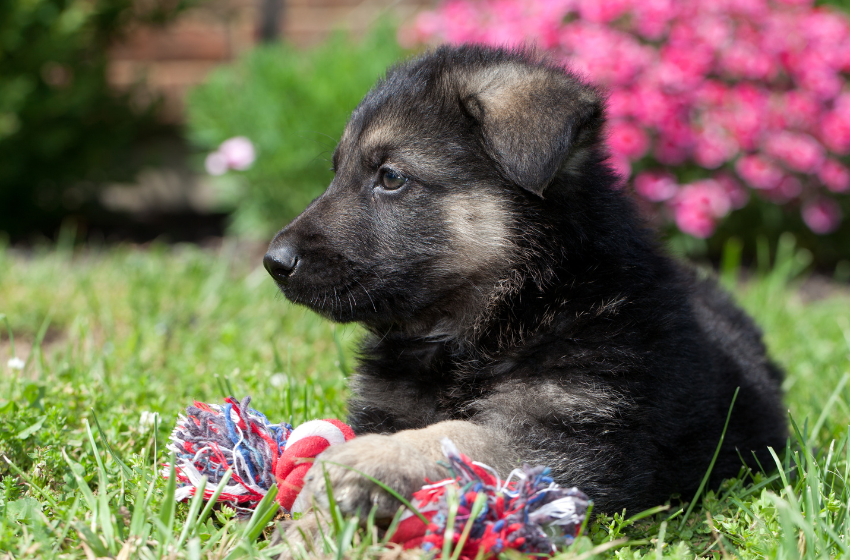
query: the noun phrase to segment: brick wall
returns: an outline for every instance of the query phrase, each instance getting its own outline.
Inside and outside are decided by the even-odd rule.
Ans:
[[[202,80],[212,68],[232,59],[258,42],[262,0],[205,0],[202,4],[186,12],[176,21],[164,28],[144,27],[132,30],[125,41],[112,47],[110,54],[109,81],[116,89],[125,89],[135,84],[144,84],[136,91],[141,104],[156,96],[163,96],[162,118],[168,122],[182,121],[183,97],[188,89]],[[277,27],[282,38],[304,47],[318,43],[332,31],[338,29],[360,33],[382,15],[389,15],[399,21],[407,20],[424,7],[432,5],[434,0],[282,0],[283,8]]]

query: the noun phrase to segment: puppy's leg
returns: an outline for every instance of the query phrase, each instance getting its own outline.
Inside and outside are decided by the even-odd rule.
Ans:
[[[358,437],[344,444],[332,446],[318,456],[315,464],[308,472],[299,502],[313,504],[325,511],[329,507],[326,478],[331,482],[334,499],[343,513],[351,515],[359,512],[363,518],[375,507],[377,520],[388,522],[402,504],[390,494],[360,473],[365,474],[382,482],[407,499],[429,480],[435,481],[447,476],[449,471],[436,463],[443,459],[441,440],[448,437],[464,455],[493,467],[501,475],[507,474],[517,463],[506,437],[483,426],[464,421],[446,421],[420,429],[403,431],[389,435],[372,434]],[[301,521],[279,528],[285,538],[305,547],[311,539],[303,537],[318,531],[313,512],[306,512]]]
[[[323,509],[329,507],[325,473],[332,486],[334,499],[344,513],[351,514],[359,511],[365,516],[375,505],[377,519],[391,519],[401,504],[387,492],[360,473],[365,474],[382,482],[407,499],[424,484],[426,479],[435,480],[445,477],[449,472],[437,462],[444,459],[441,443],[443,438],[449,438],[461,452],[475,460],[489,464],[499,472],[508,472],[514,463],[509,447],[500,434],[495,434],[486,427],[465,421],[446,421],[420,429],[403,431],[390,435],[371,434],[359,437],[345,444],[331,447],[321,454],[305,478],[304,497],[315,500]]]

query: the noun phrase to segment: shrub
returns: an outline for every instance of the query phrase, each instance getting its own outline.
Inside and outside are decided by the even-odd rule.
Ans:
[[[518,45],[532,41],[608,91],[608,135],[612,164],[626,177],[644,206],[653,209],[656,219],[689,236],[680,243],[692,248],[719,248],[729,235],[741,236],[751,247],[757,234],[768,233],[775,237],[784,229],[793,229],[824,264],[850,257],[850,227],[842,217],[850,213],[850,170],[846,167],[850,144],[850,95],[846,75],[850,68],[850,24],[844,14],[828,7],[813,7],[811,0],[696,0],[684,3],[673,0],[549,0],[447,0],[398,34],[403,44],[476,42],[494,45]],[[693,240],[709,238],[708,246]]]
[[[236,63],[218,70],[190,93],[188,100],[188,134],[195,145],[204,150],[213,150],[230,137],[244,145],[244,138],[251,140],[257,159],[250,168],[240,171],[245,165],[227,165],[227,152],[236,145],[232,141],[207,157],[207,169],[215,175],[219,191],[234,210],[231,230],[238,233],[264,237],[284,225],[325,189],[332,178],[330,157],[351,111],[386,68],[405,54],[395,41],[395,30],[382,25],[358,43],[338,34],[316,49],[302,52],[286,44],[265,45],[252,50]]]
[[[126,151],[135,140],[154,127],[149,112],[131,110],[128,96],[119,96],[109,90],[105,73],[107,48],[131,23],[169,20],[185,5],[185,1],[155,0],[144,3],[146,11],[139,11],[132,0],[3,0],[0,4],[0,175],[0,229],[17,236],[57,225],[62,216],[90,204],[98,184],[110,179],[129,178]]]

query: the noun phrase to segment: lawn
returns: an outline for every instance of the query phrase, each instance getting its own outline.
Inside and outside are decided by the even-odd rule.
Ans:
[[[219,403],[225,394],[254,396],[253,405],[274,420],[286,419],[295,424],[315,417],[345,417],[346,374],[352,368],[359,330],[352,326],[335,326],[282,299],[260,264],[263,248],[226,239],[220,246],[201,248],[192,245],[71,249],[69,243],[23,252],[0,246],[0,530],[1,558],[136,558],[264,557],[271,555],[264,518],[240,523],[227,508],[198,521],[198,505],[174,504],[172,491],[158,475],[156,465],[168,459],[162,450],[178,413],[193,400]],[[788,237],[775,258],[741,273],[731,251],[722,279],[763,326],[772,355],[787,369],[786,399],[797,430],[788,450],[776,449],[780,469],[767,475],[746,473],[699,497],[689,510],[693,495],[672,499],[668,508],[636,519],[599,517],[564,555],[571,557],[661,558],[707,556],[753,558],[850,558],[848,419],[850,415],[850,292],[835,289],[801,290],[805,253],[795,253]],[[326,535],[328,556],[377,557],[382,552],[379,540],[367,529]],[[15,367],[14,355],[24,361],[23,370]]]

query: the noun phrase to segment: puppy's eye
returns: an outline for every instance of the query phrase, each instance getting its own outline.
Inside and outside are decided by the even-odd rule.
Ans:
[[[383,169],[381,176],[381,186],[386,190],[396,190],[402,187],[407,182],[407,178],[390,169]]]

